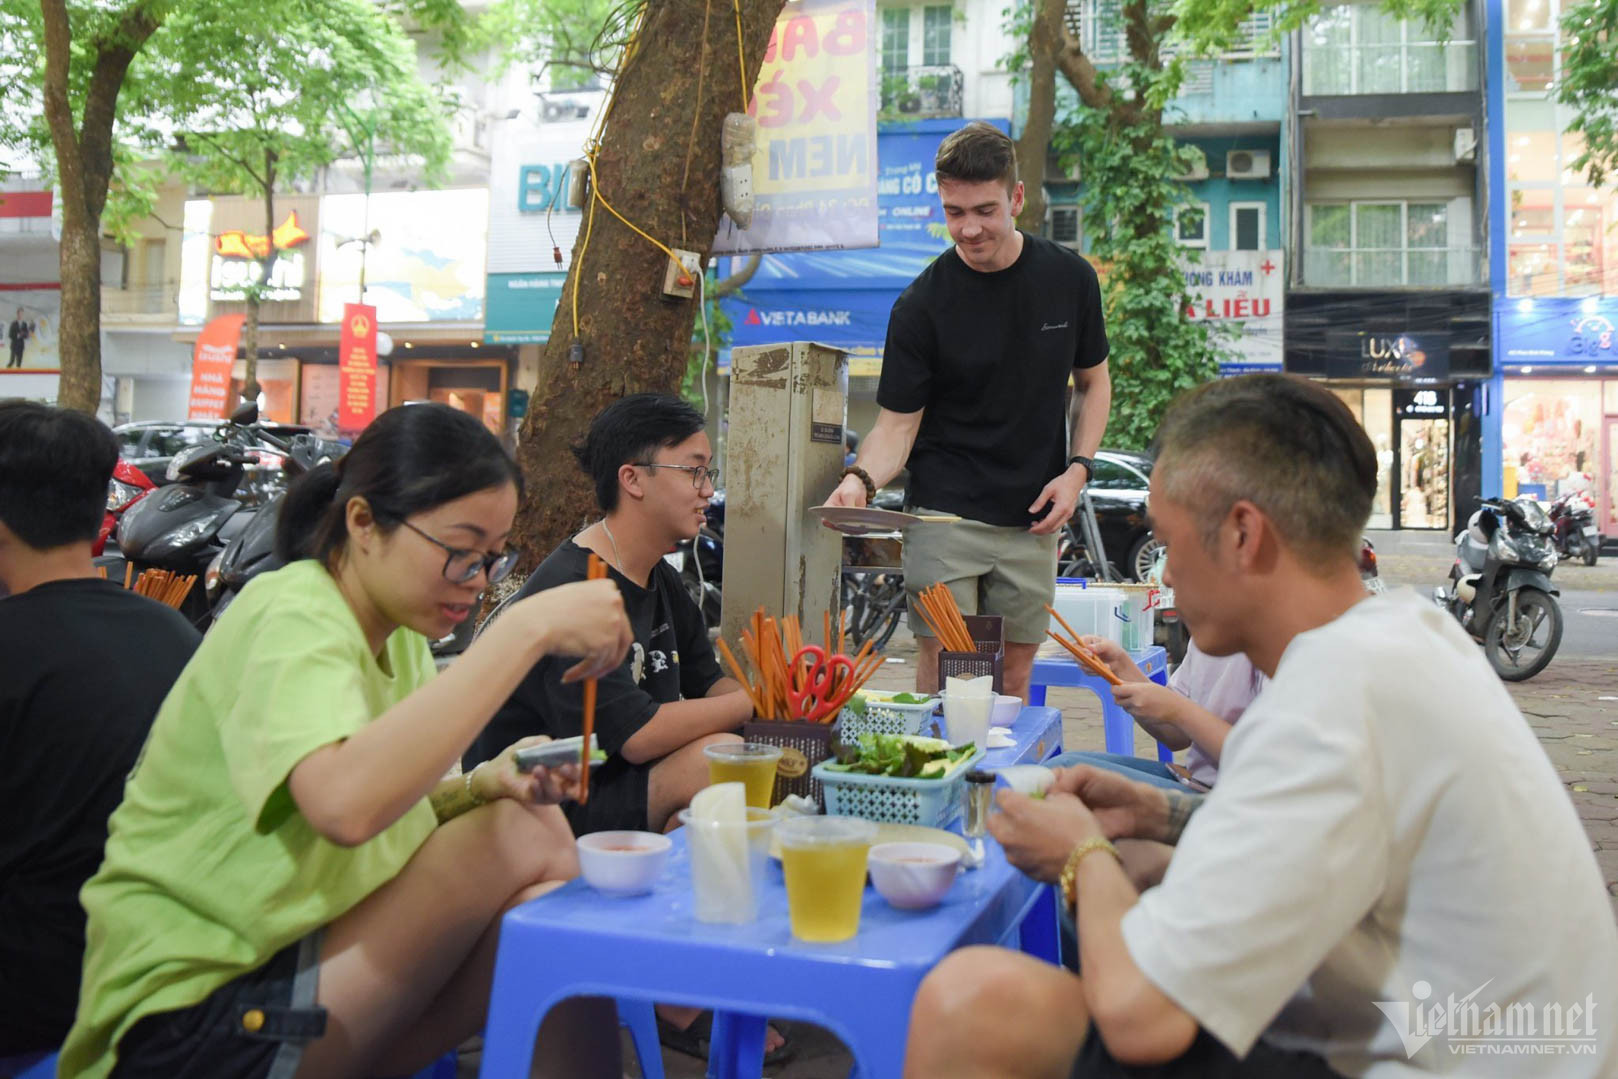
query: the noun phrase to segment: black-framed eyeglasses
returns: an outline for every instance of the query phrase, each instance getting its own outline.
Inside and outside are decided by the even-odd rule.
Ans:
[[[720,471],[716,468],[706,468],[701,466],[657,463],[653,462],[634,462],[638,467],[674,469],[691,473],[693,486],[697,491],[702,488],[704,479],[712,486],[716,487]]]
[[[497,554],[489,554],[480,550],[454,547],[430,535],[406,520],[399,522],[423,538],[445,550],[448,554],[441,574],[445,579],[458,584],[467,583],[477,576],[480,570],[486,573],[488,583],[492,585],[506,578],[515,566],[520,554],[516,549],[508,549]]]

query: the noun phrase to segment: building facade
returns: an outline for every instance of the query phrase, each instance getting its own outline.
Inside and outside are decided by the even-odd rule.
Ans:
[[[1490,268],[1497,364],[1496,390],[1504,404],[1497,443],[1490,449],[1501,493],[1552,499],[1570,490],[1589,490],[1597,501],[1597,524],[1608,537],[1618,536],[1618,226],[1618,189],[1594,189],[1574,166],[1583,149],[1580,135],[1567,131],[1568,111],[1554,101],[1566,0],[1491,0],[1488,43],[1494,232]]]
[[[1483,429],[1488,412],[1493,342],[1486,263],[1488,175],[1479,141],[1485,124],[1479,59],[1483,12],[1474,2],[1457,11],[1446,40],[1436,40],[1421,22],[1399,20],[1372,4],[1341,4],[1324,8],[1295,34],[1290,83],[1294,129],[1288,144],[1291,191],[1285,370],[1322,380],[1344,400],[1374,442],[1381,469],[1369,527],[1453,530],[1463,524],[1482,490]]]

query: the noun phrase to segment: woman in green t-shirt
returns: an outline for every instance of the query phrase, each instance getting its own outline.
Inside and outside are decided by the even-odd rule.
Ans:
[[[103,866],[81,892],[89,923],[79,1015],[62,1053],[62,1075],[178,1079],[284,1079],[408,1074],[478,1030],[483,1022],[502,912],[577,873],[572,835],[556,803],[578,793],[578,766],[521,775],[509,750],[463,777],[443,778],[527,671],[546,654],[575,656],[571,681],[606,673],[623,660],[632,638],[619,593],[609,580],[570,584],[516,603],[438,677],[427,645],[473,614],[481,589],[510,573],[516,555],[505,547],[522,491],[518,467],[478,420],[445,405],[394,408],[374,421],[343,460],[299,479],[283,501],[276,543],[288,566],[255,579],[214,626],[166,699],[111,824]],[[541,1031],[538,1064],[544,1075],[621,1075],[612,1003],[582,1000],[554,1009]]]

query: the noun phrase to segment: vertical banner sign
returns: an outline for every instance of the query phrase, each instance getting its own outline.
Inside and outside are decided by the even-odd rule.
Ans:
[[[376,308],[367,304],[344,304],[340,335],[339,360],[340,383],[339,388],[338,427],[342,432],[357,432],[364,429],[376,415],[376,333]]]
[[[713,250],[717,254],[870,248],[878,246],[876,113],[878,100],[874,46],[874,0],[788,0],[773,30],[747,111],[757,120],[757,139],[753,162],[754,213],[749,229],[740,230],[728,216],[722,217]]]
[[[229,391],[239,338],[245,315],[235,314],[216,317],[207,323],[200,332],[194,347],[193,370],[187,414],[189,419],[224,419],[230,411]]]

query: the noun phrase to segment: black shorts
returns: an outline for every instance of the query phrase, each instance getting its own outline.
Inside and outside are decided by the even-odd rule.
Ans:
[[[291,1079],[299,1066],[304,1045],[326,1033],[327,1011],[316,1003],[322,931],[316,931],[276,953],[268,962],[220,987],[197,1005],[143,1017],[120,1039],[112,1079]]]
[[[1244,1059],[1238,1059],[1220,1042],[1201,1027],[1192,1045],[1178,1058],[1159,1065],[1131,1066],[1118,1063],[1106,1048],[1095,1026],[1091,1027],[1071,1070],[1071,1079],[1342,1079],[1314,1054],[1281,1050],[1259,1041]]]
[[[654,762],[634,765],[615,755],[593,771],[589,799],[584,806],[570,801],[562,803],[561,808],[576,836],[602,831],[625,830],[645,831],[649,829],[648,810],[649,773]]]

